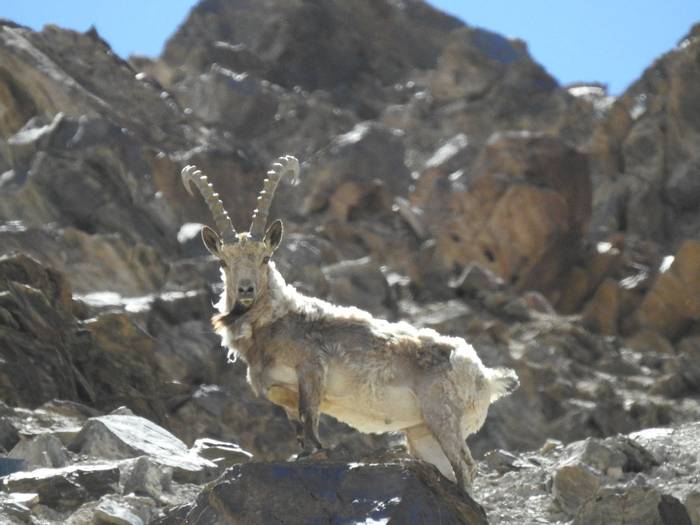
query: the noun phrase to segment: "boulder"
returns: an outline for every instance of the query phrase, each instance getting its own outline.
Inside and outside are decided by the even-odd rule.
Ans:
[[[621,302],[622,302],[620,285],[615,280],[608,278],[599,286],[591,299],[585,304],[582,314],[582,321],[591,330],[608,335],[616,335],[618,332],[618,324],[620,316]]]
[[[20,438],[19,434],[14,425],[4,417],[0,417],[0,447],[6,451],[10,450],[19,442]]]
[[[244,71],[236,71],[225,68],[217,64],[213,64],[209,71],[199,76],[189,85],[181,85],[177,87],[189,101],[188,105],[203,122],[210,124],[225,122],[227,127],[241,137],[250,137],[262,134],[274,125],[282,90],[266,81],[255,77]]]
[[[105,494],[115,492],[119,479],[119,469],[116,465],[108,464],[86,465],[74,465],[62,468],[43,468],[28,472],[15,473],[2,479],[2,486],[5,491],[15,492],[34,493],[38,494],[40,503],[49,507],[60,510],[64,510],[76,508],[84,502],[97,499]]]
[[[700,525],[700,490],[692,490],[686,497],[684,502],[692,525]]]
[[[587,502],[595,497],[601,485],[601,481],[593,469],[581,464],[569,465],[560,467],[553,475],[552,494],[555,500],[564,511],[571,516],[576,516],[582,506]]]
[[[173,472],[171,467],[165,466],[149,456],[142,456],[134,460],[122,463],[120,467],[121,470],[120,479],[123,494],[134,494],[138,496],[147,496],[156,501],[160,501],[163,497],[163,492],[171,492],[171,487]]]
[[[346,260],[321,268],[329,287],[328,299],[334,303],[349,306],[354,306],[371,312],[381,317],[390,319],[394,317],[395,302],[386,278],[376,263],[369,256],[355,260]]]
[[[412,203],[419,207],[428,202],[446,202],[441,211],[427,216],[429,232],[437,239],[437,260],[444,269],[463,268],[474,261],[521,290],[534,289],[547,290],[553,287],[577,254],[591,214],[591,183],[585,156],[556,138],[540,134],[511,132],[494,135],[479,156],[470,181],[452,180],[418,180]]]
[[[640,444],[624,436],[617,436],[601,440],[591,438],[568,445],[564,450],[564,457],[561,461],[561,465],[585,464],[611,479],[618,479],[626,472],[638,472],[647,471],[652,467],[658,465],[658,462],[649,451]]]
[[[440,475],[434,467],[415,461],[407,461],[379,464],[351,464],[315,461],[291,463],[249,463],[232,467],[215,482],[207,486],[187,509],[178,509],[173,515],[157,522],[162,525],[186,522],[195,525],[216,522],[225,523],[282,522],[290,525],[320,522],[366,522],[371,521],[405,523],[487,524],[484,510],[466,494]]]
[[[20,459],[25,461],[25,470],[33,470],[44,467],[55,468],[64,467],[68,461],[68,456],[61,440],[53,434],[41,434],[29,440],[22,440],[12,449],[8,455],[9,458]]]
[[[156,462],[172,468],[174,479],[180,481],[204,480],[209,474],[217,466],[210,461],[190,453],[185,443],[163,428],[144,418],[132,415],[108,415],[90,419],[70,445],[71,450],[93,457],[113,459],[133,458],[137,456],[146,455]]]
[[[325,153],[313,162],[306,175],[301,181],[299,191],[304,192],[300,212],[307,214],[327,209],[330,218],[343,222],[351,220],[359,214],[383,206],[390,207],[394,196],[406,194],[411,181],[408,170],[404,163],[405,150],[400,133],[372,121],[359,123],[347,133],[335,137]],[[390,201],[383,204],[382,199]],[[382,193],[384,188],[387,196]],[[381,185],[381,190],[375,187]]]
[[[621,525],[627,523],[637,523],[641,525],[691,525],[687,511],[681,502],[672,496],[663,494],[658,489],[642,484],[629,486],[621,485],[601,488],[596,497],[587,501],[576,514],[573,524],[578,525]]]
[[[0,494],[0,519],[4,524],[11,525],[25,525],[31,522],[31,506],[35,505],[39,500],[38,495],[33,493],[16,493],[4,494]]]
[[[152,500],[148,498],[129,496],[118,498],[112,495],[107,495],[102,497],[94,509],[93,521],[98,525],[146,525],[151,522],[151,518],[155,513],[155,506]]]
[[[683,335],[692,323],[700,318],[700,265],[700,240],[687,240],[681,246],[676,254],[670,267],[664,272],[660,273],[639,306],[636,312],[636,320],[641,327],[656,331],[668,338],[675,339]]]

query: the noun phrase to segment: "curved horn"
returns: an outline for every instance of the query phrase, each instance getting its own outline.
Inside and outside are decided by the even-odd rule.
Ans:
[[[218,194],[214,192],[213,186],[202,172],[193,165],[187,165],[181,172],[182,181],[185,188],[190,195],[193,195],[191,183],[194,183],[207,204],[213,216],[216,227],[219,232],[222,236],[224,242],[229,243],[237,242],[237,235],[230,218],[221,201]]]
[[[250,236],[256,240],[260,240],[264,237],[265,229],[272,200],[279,182],[286,173],[290,173],[296,182],[298,179],[300,169],[298,160],[292,156],[285,156],[277,159],[272,165],[263,183],[263,187],[257,199],[257,207],[253,212],[252,221],[250,229]]]

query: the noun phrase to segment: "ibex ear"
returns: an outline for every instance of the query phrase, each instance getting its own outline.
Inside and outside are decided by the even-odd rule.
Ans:
[[[218,256],[220,251],[221,244],[221,240],[218,234],[211,228],[205,225],[201,230],[201,236],[204,244],[207,250],[213,255]]]
[[[278,247],[282,239],[283,233],[283,225],[281,220],[277,219],[271,225],[267,230],[264,237],[264,243],[268,246],[272,252]]]

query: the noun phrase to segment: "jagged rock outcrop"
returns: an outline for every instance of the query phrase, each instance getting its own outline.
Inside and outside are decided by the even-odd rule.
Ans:
[[[68,31],[49,24],[39,33],[4,21],[0,27],[0,62],[3,66],[0,72],[2,101],[7,110],[3,112],[1,134],[3,139],[17,132],[33,117],[51,118],[60,112],[73,117],[84,115],[88,117],[104,116],[120,127],[125,127],[149,144],[181,145],[185,144],[182,113],[175,103],[152,85],[135,78],[136,73],[128,63],[118,58],[94,30],[83,33]]]
[[[429,230],[436,239],[436,262],[448,271],[461,268],[474,261],[490,269],[517,289],[523,290],[534,289],[547,290],[552,288],[577,255],[586,232],[591,212],[591,186],[586,158],[580,153],[553,137],[522,132],[493,135],[469,174],[464,170],[454,174],[437,166],[426,171],[418,182],[412,197],[413,204],[427,211],[425,219]]]
[[[166,380],[157,370],[152,355],[133,345],[138,328],[124,316],[118,325],[113,323],[108,338],[100,339],[100,329],[105,320],[93,320],[81,325],[75,316],[78,305],[72,301],[70,285],[63,275],[23,255],[0,257],[0,351],[3,361],[0,388],[3,401],[12,405],[33,408],[53,399],[78,401],[99,407],[117,406],[127,402],[141,413],[159,421],[165,416],[162,398]]]
[[[596,221],[599,225],[630,232],[655,240],[674,249],[685,238],[698,236],[700,232],[700,179],[698,150],[700,146],[698,96],[694,88],[700,80],[700,67],[697,60],[700,55],[700,26],[696,24],[679,42],[676,47],[655,61],[644,73],[612,106],[592,138],[591,150],[596,184],[595,206],[599,210]]]
[[[323,89],[337,106],[352,108],[363,118],[376,116],[396,85],[406,79],[406,74],[414,69],[427,69],[433,66],[450,30],[462,25],[459,21],[432,8],[424,2],[412,0],[398,5],[383,1],[379,2],[361,1],[351,7],[340,1],[317,3],[272,1],[261,3],[208,0],[198,4],[189,15],[188,19],[168,42],[163,54],[163,63],[176,70],[169,73],[176,79],[180,71],[200,73],[215,62],[240,72],[250,72],[288,89],[298,86],[309,92]]]

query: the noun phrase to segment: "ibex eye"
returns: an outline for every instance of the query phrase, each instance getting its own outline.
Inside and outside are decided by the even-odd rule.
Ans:
[[[270,258],[269,256],[265,256],[262,261],[263,264],[267,264],[269,262]]]

